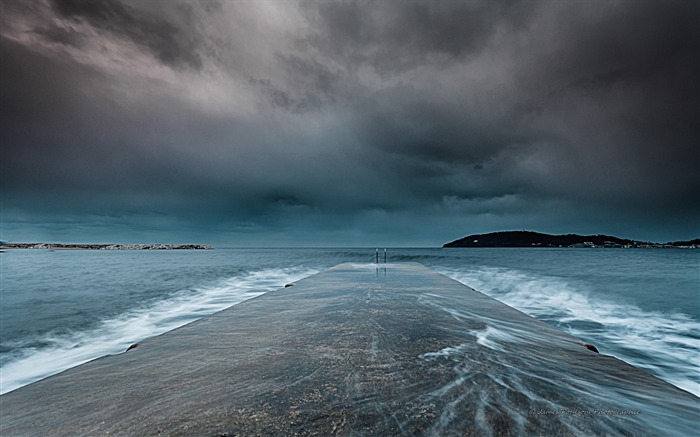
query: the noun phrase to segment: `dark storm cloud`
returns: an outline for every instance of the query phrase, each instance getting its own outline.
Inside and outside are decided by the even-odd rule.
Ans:
[[[105,229],[187,229],[193,236],[226,232],[277,241],[282,233],[299,241],[328,241],[365,244],[383,236],[405,244],[437,244],[466,232],[529,227],[552,232],[615,232],[632,238],[683,238],[697,233],[700,202],[699,157],[700,71],[700,5],[696,2],[451,2],[154,2],[54,0],[31,3],[3,1],[1,106],[3,213],[5,223],[55,223],[63,229],[80,222],[103,223]]]
[[[61,18],[69,20],[84,20],[95,27],[129,39],[135,43],[146,47],[163,63],[178,67],[186,66],[197,69],[202,67],[202,61],[198,52],[199,48],[198,33],[191,7],[179,2],[168,10],[175,16],[171,22],[158,12],[148,13],[139,10],[119,0],[92,1],[88,0],[53,0],[54,8]],[[60,42],[65,41],[66,36],[72,35],[59,27],[48,30],[47,35]]]
[[[372,95],[368,120],[360,124],[376,147],[393,153],[453,164],[455,171],[484,167],[484,162],[497,163],[503,152],[521,156],[524,165],[501,159],[505,171],[523,174],[520,188],[612,202],[632,199],[638,203],[657,202],[667,207],[672,197],[698,200],[698,178],[694,169],[698,162],[698,81],[691,79],[699,74],[698,5],[688,2],[665,4],[650,2],[603,4],[552,2],[535,4],[501,3],[458,4],[453,2],[411,3],[390,12],[357,4],[324,4],[319,6],[323,32],[312,39],[328,57],[349,57],[357,70],[363,66],[403,80],[412,72],[436,60],[435,77],[398,88],[384,105],[381,96]],[[469,73],[483,69],[494,77],[472,79]],[[452,22],[464,23],[460,30],[453,29]]]
[[[352,63],[368,63],[380,73],[390,74],[430,62],[448,62],[455,59],[462,60],[481,50],[501,24],[511,26],[525,20],[531,10],[516,0],[499,0],[488,2],[419,1],[404,1],[399,5],[392,1],[325,2],[305,4],[316,27],[307,41],[327,53],[333,53]]]

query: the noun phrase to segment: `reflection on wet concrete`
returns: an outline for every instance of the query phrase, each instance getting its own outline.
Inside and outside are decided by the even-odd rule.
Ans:
[[[2,396],[1,435],[79,434],[252,435],[478,435],[693,435],[697,423],[700,399],[614,358],[592,352],[583,346],[585,339],[574,338],[418,264],[344,264],[163,335],[142,341],[130,352],[97,360]]]

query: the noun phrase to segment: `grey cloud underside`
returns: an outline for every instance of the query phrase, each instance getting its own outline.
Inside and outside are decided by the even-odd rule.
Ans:
[[[517,28],[526,21],[532,10],[522,2],[507,0],[489,2],[455,2],[433,1],[424,2],[410,1],[397,5],[392,1],[373,2],[369,1],[306,3],[312,22],[317,26],[305,42],[314,45],[327,54],[335,54],[351,66],[369,64],[382,75],[391,75],[432,62],[439,64],[465,60],[482,50],[494,33],[502,27]]]
[[[20,211],[95,211],[115,216],[134,210],[199,223],[245,223],[278,229],[304,223],[360,229],[366,217],[399,217],[404,231],[420,228],[427,219],[457,227],[476,215],[496,217],[506,224],[597,220],[598,226],[653,228],[665,220],[693,234],[700,216],[700,129],[697,118],[700,113],[700,3],[689,1],[596,3],[595,9],[585,2],[305,2],[297,3],[213,2],[202,3],[53,0],[43,11],[50,18],[36,24],[20,3],[3,2],[4,9],[20,22],[30,22],[31,39],[2,34],[2,174],[5,203]],[[114,66],[129,60],[117,58],[137,47],[145,76],[63,55],[60,46],[92,51],[85,28],[118,46]],[[166,80],[154,76],[162,67],[173,72]],[[220,103],[199,97],[200,88]]]
[[[469,5],[460,5],[445,13],[455,3],[441,2],[432,4],[410,3],[405,10],[387,15],[378,30],[371,28],[381,14],[360,4],[323,5],[321,15],[328,31],[313,39],[328,57],[345,56],[357,62],[354,67],[382,65],[402,79],[415,65],[424,66],[436,57],[435,80],[399,86],[371,96],[367,120],[360,124],[377,147],[432,160],[480,165],[514,148],[536,160],[538,152],[555,161],[542,164],[563,166],[567,172],[573,170],[568,163],[584,164],[582,171],[591,171],[596,165],[612,172],[629,164],[638,172],[636,183],[643,184],[649,173],[661,172],[661,181],[678,180],[677,188],[697,192],[692,168],[697,164],[698,116],[700,88],[692,78],[700,71],[697,18],[699,14],[697,5],[680,2],[669,6],[647,2],[595,12],[582,3],[544,4],[537,12],[513,2],[496,6],[497,13],[475,13]],[[490,68],[493,80],[471,79],[470,71]],[[464,24],[463,31],[442,32],[453,19]],[[438,26],[445,20],[430,21],[434,16],[450,16],[446,27]],[[367,32],[334,32],[330,29],[361,29]],[[525,15],[503,12],[526,9]],[[441,73],[451,68],[457,70],[454,75]],[[476,15],[479,26],[469,26]],[[383,41],[402,41],[382,46]],[[418,24],[412,17],[425,17]],[[416,39],[424,44],[409,44]]]
[[[52,0],[55,11],[61,19],[75,21],[84,20],[96,28],[130,40],[144,47],[163,63],[177,67],[187,67],[197,69],[203,67],[200,52],[200,37],[192,10],[193,6],[180,2],[174,3],[165,17],[158,12],[146,13],[118,0],[93,1],[89,0]],[[53,36],[57,42],[75,42],[76,38],[61,28],[48,29],[47,37]]]

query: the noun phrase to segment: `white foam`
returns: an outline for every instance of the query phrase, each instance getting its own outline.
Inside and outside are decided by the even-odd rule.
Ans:
[[[685,314],[642,310],[637,306],[594,295],[584,283],[508,269],[492,267],[480,267],[472,270],[440,269],[442,273],[534,317],[555,325],[573,335],[595,343],[602,353],[614,355],[663,379],[700,397],[700,374],[699,370],[700,342],[700,324]],[[581,328],[587,324],[590,328]]]
[[[87,331],[75,332],[65,335],[53,335],[39,340],[48,346],[39,348],[14,345],[18,350],[0,370],[0,395],[30,383],[99,357],[106,355],[124,352],[130,345],[146,338],[161,334],[193,321],[269,291],[281,288],[286,282],[292,282],[316,273],[317,270],[290,268],[288,269],[270,269],[252,272],[240,277],[229,278],[212,287],[192,290],[185,290],[174,296],[146,307],[132,310],[115,318],[104,320],[99,327]]]
[[[491,349],[503,352],[507,352],[503,342],[515,342],[516,340],[513,336],[504,331],[488,325],[485,330],[477,330],[469,332],[477,338],[477,344],[478,344]]]
[[[374,270],[381,267],[385,267],[386,265],[387,264],[369,263],[357,263],[349,262],[351,263],[347,263],[341,264],[341,266],[358,270]]]
[[[429,352],[419,355],[419,359],[431,360],[440,357],[448,358],[456,355],[461,356],[468,347],[469,345],[468,343],[464,343],[456,346],[449,346],[435,352]]]

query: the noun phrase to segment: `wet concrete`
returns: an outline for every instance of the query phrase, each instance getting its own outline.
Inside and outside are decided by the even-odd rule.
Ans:
[[[104,357],[0,396],[0,435],[182,435],[215,436],[295,435],[432,435],[436,436],[583,435],[694,435],[700,415],[700,399],[614,358],[591,351],[579,340],[416,263],[381,265],[341,265],[157,337],[144,340],[126,353]]]

